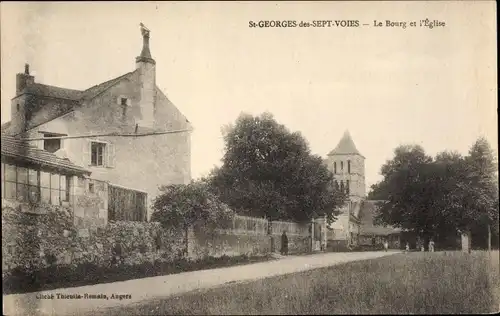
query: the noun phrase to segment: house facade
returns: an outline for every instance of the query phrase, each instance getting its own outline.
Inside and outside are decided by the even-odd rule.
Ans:
[[[65,208],[72,211],[74,224],[78,227],[102,226],[107,224],[108,216],[108,190],[106,182],[90,179],[90,171],[52,153],[34,146],[20,139],[8,136],[2,134],[1,141],[1,182],[2,210],[7,207],[26,213],[44,215],[45,208],[40,205],[50,205]],[[94,187],[92,191],[88,191],[89,183]]]
[[[325,162],[329,170],[333,173],[336,188],[348,193],[348,199],[345,205],[341,208],[341,212],[336,221],[330,225],[327,234],[328,236],[327,247],[331,249],[340,249],[353,248],[365,245],[379,245],[385,240],[390,240],[391,247],[399,248],[399,231],[389,227],[383,227],[374,224],[373,220],[376,212],[376,201],[366,200],[365,168],[365,158],[359,151],[353,141],[349,131],[346,131],[337,145],[327,156]]]
[[[150,55],[150,31],[142,28],[142,51],[135,61],[135,69],[118,77],[83,90],[75,90],[41,84],[36,82],[34,76],[30,75],[29,65],[25,65],[25,71],[16,75],[16,91],[11,103],[12,120],[3,126],[2,133],[27,141],[39,148],[63,158],[67,158],[75,164],[91,172],[93,179],[109,184],[108,192],[110,219],[121,220],[147,220],[151,215],[151,200],[157,196],[161,185],[190,183],[191,177],[190,163],[191,157],[191,143],[190,136],[192,128],[188,120],[156,85],[156,62]],[[135,206],[144,211],[125,214],[123,209]]]

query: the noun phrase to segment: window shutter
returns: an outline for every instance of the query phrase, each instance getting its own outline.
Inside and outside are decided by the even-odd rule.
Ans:
[[[131,100],[127,98],[126,104],[128,105],[126,106],[131,106]]]
[[[119,104],[120,106],[121,102],[121,97],[117,97],[117,104]]]
[[[83,139],[83,160],[84,164],[89,165],[91,165],[91,141],[88,139]]]
[[[110,143],[107,143],[106,145],[107,163],[106,167],[114,168],[115,166],[115,148],[114,144]]]

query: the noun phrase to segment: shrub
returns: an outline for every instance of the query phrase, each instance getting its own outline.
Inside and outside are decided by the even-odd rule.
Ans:
[[[194,227],[206,233],[213,233],[216,228],[225,228],[232,220],[234,213],[230,208],[219,200],[217,196],[210,191],[207,184],[198,180],[187,185],[175,185],[163,186],[159,189],[162,193],[153,201],[153,208],[152,221],[158,221],[166,228],[179,228],[186,229],[190,227]]]

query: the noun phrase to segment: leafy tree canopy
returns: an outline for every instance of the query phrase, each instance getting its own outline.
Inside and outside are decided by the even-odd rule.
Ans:
[[[383,180],[373,186],[369,198],[383,200],[376,218],[378,222],[408,229],[427,235],[446,232],[467,231],[480,224],[498,222],[498,176],[493,153],[486,139],[480,138],[474,143],[466,157],[461,156],[458,152],[441,152],[433,159],[425,154],[424,150],[420,146],[408,145],[396,148],[393,159],[384,164],[381,169]]]
[[[346,198],[345,194],[335,190],[333,186],[333,176],[319,156],[312,155],[305,139],[297,132],[291,132],[283,125],[277,123],[271,114],[265,113],[256,117],[246,114],[241,114],[233,125],[226,126],[223,132],[225,143],[225,153],[222,160],[222,166],[213,170],[208,181],[224,202],[239,212],[254,216],[263,216],[275,220],[279,219],[286,220],[307,221],[314,215],[322,215],[326,214],[329,221],[334,221],[338,213],[338,207],[342,205]]]
[[[153,208],[152,221],[159,221],[164,227],[171,228],[181,228],[196,227],[209,232],[218,227],[223,228],[232,220],[234,213],[228,206],[221,202],[217,196],[210,190],[206,182],[200,181],[194,181],[186,185],[174,185],[162,186],[160,189],[161,193],[153,202]]]

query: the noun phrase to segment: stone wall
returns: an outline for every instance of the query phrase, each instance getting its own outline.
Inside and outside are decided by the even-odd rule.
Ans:
[[[271,228],[272,246],[275,252],[280,252],[282,246],[281,237],[284,230],[287,236],[288,242],[288,254],[305,253],[311,250],[310,225],[309,223],[305,224],[300,224],[288,222],[278,221],[272,221]]]
[[[190,229],[188,233],[188,257],[191,259],[197,259],[210,256],[215,257],[219,257],[224,255],[231,256],[237,256],[241,255],[256,256],[268,254],[274,252],[280,252],[281,248],[281,235],[285,230],[288,238],[288,246],[289,254],[308,253],[311,249],[310,224],[299,224],[291,222],[273,221],[270,226],[266,219],[248,217],[236,215],[233,223],[233,227],[226,229],[218,229],[214,232],[209,234],[197,229]]]
[[[235,256],[243,255],[252,256],[261,256],[274,252],[279,252],[281,248],[281,232],[286,228],[289,244],[289,254],[310,252],[310,242],[309,224],[300,224],[285,222],[273,222],[270,227],[266,219],[236,216],[231,227],[210,232],[194,228],[187,230],[169,230],[162,228],[160,224],[155,222],[130,222],[110,221],[103,225],[91,225],[85,229],[74,224],[76,218],[72,207],[67,207],[41,204],[30,207],[39,209],[36,213],[23,211],[31,209],[16,201],[2,200],[2,270],[4,274],[17,267],[29,271],[34,271],[52,265],[67,265],[92,264],[100,266],[108,266],[112,264],[136,265],[157,260],[171,262],[177,259],[197,260],[208,257]]]
[[[74,184],[74,191],[75,193],[73,205],[74,209],[74,222],[75,226],[81,229],[89,229],[94,230],[98,227],[103,227],[107,224],[108,216],[108,183],[94,179],[80,177],[76,177]]]
[[[45,214],[39,215],[31,214],[21,211],[20,204],[7,200],[2,200],[2,272],[18,267],[31,271],[42,268],[48,265],[73,265],[87,263],[92,263],[98,265],[109,265],[112,261],[112,257],[118,255],[124,265],[140,264],[144,262],[159,259],[170,261],[184,256],[186,251],[185,232],[179,231],[162,229],[159,223],[151,222],[110,222],[105,226],[87,230],[83,233],[73,223],[72,209],[59,206],[47,205],[40,205],[36,207],[45,209]]]
[[[241,233],[225,230],[217,230],[212,234],[203,232],[195,229],[190,229],[188,235],[188,258],[194,260],[208,257],[235,256],[245,255],[250,256],[262,256],[270,253],[271,249],[270,237],[266,234],[250,233],[252,232]]]

